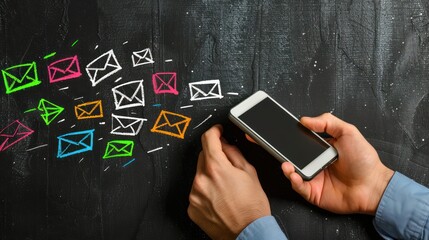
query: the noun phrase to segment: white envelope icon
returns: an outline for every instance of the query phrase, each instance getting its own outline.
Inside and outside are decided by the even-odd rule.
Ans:
[[[99,83],[115,73],[121,70],[122,68],[118,62],[113,50],[111,50],[103,54],[91,62],[86,66],[86,70],[91,82],[93,87],[97,85]]]
[[[134,107],[145,106],[143,80],[136,80],[138,81],[133,81],[119,85],[113,88],[112,91],[113,93],[116,110],[124,109]],[[131,92],[130,90],[131,87]]]
[[[221,91],[220,82],[219,80],[204,80],[206,81],[202,81],[189,83],[190,93],[191,99],[189,100],[193,101],[209,99],[219,99],[223,98]]]
[[[150,48],[147,48],[140,51],[133,52],[132,57],[133,67],[141,66],[142,65],[153,64],[154,62]]]
[[[117,135],[128,136],[137,136],[140,131],[143,125],[144,121],[147,121],[147,119],[139,118],[124,116],[120,116],[113,114],[112,115],[112,129],[111,134]]]

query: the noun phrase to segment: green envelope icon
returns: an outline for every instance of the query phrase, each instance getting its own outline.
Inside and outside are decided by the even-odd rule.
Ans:
[[[42,112],[41,115],[42,118],[46,124],[47,125],[48,125],[58,117],[64,110],[64,108],[53,103],[43,98],[39,101],[38,110]]]
[[[2,70],[3,79],[6,90],[6,94],[8,94],[22,90],[39,85],[41,82],[38,77],[36,62],[28,63],[13,66],[6,69]]]
[[[107,143],[106,149],[103,158],[104,159],[119,157],[129,157],[133,155],[134,142],[130,140],[115,140]]]

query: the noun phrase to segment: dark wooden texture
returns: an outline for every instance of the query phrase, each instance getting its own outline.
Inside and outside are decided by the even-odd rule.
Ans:
[[[245,141],[242,133],[227,120],[227,112],[235,104],[257,90],[265,90],[296,115],[317,115],[328,111],[356,125],[376,148],[385,164],[425,185],[429,185],[429,76],[429,1],[409,0],[349,0],[345,1],[323,0],[296,1],[264,0],[217,1],[173,0],[123,1],[91,0],[0,0],[0,69],[36,60],[43,83],[37,87],[7,95],[2,83],[0,89],[0,129],[17,118],[36,131],[30,137],[0,154],[0,239],[206,239],[205,234],[189,220],[186,210],[200,145],[200,135],[214,123],[224,123],[226,138],[239,146],[247,158],[256,166],[263,186],[269,196],[273,214],[290,239],[378,239],[370,216],[331,214],[311,206],[291,190],[289,182],[282,176],[279,163],[258,148]],[[135,162],[126,167],[122,167],[130,158],[102,159],[107,140],[118,139],[110,134],[110,113],[148,118],[139,136],[125,138],[136,140]],[[94,151],[63,159],[56,159],[57,135],[91,128],[96,130]],[[120,83],[144,78],[146,107],[115,111],[111,88]],[[162,108],[193,117],[184,140],[149,132]],[[123,70],[93,88],[84,69],[89,62],[110,49],[114,50]],[[83,73],[79,79],[50,84],[47,78],[46,65],[54,60],[78,54]],[[220,78],[224,99],[190,102],[188,82]],[[82,102],[73,100],[82,96],[87,100],[103,99],[106,125],[100,125],[98,120],[76,121],[72,106]],[[46,126],[36,113],[23,113],[28,109],[36,107],[41,97],[49,99],[65,107],[64,122]],[[163,71],[177,71],[179,95],[154,95],[150,74]],[[131,53],[150,46],[155,61],[154,65],[132,68]],[[55,51],[58,55],[45,61],[44,56]],[[214,116],[199,127],[194,128],[210,115]],[[25,151],[42,144],[49,146],[30,151]],[[153,153],[146,152],[159,147],[164,149]],[[193,108],[179,108],[193,103]],[[118,83],[113,82],[119,77],[124,78]],[[78,39],[78,43],[72,48],[71,44]],[[226,95],[233,91],[240,95]],[[58,90],[68,85],[69,90]]]

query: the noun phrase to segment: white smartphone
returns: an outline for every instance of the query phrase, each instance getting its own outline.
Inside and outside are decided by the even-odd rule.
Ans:
[[[231,109],[229,116],[230,120],[234,123],[250,136],[261,146],[281,162],[288,161],[292,163],[295,167],[296,172],[302,176],[304,180],[310,180],[314,177],[322,170],[335,161],[338,155],[336,149],[333,147],[317,134],[302,125],[299,120],[267,94],[262,91],[258,91]]]

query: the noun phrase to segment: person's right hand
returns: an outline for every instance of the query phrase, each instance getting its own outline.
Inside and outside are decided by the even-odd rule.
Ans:
[[[365,139],[356,127],[339,119],[331,114],[327,113],[314,118],[305,117],[301,118],[301,123],[308,128],[316,132],[325,132],[334,137],[329,141],[338,151],[338,160],[321,172],[314,178],[310,181],[305,181],[296,173],[293,165],[287,161],[281,165],[285,176],[290,179],[293,189],[311,203],[326,210],[337,213],[362,213],[374,215],[386,187],[393,175],[393,171],[382,164],[376,151]]]

